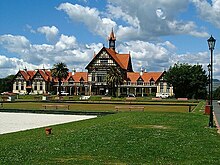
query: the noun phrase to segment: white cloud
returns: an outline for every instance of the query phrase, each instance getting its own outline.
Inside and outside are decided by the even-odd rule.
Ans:
[[[195,23],[191,21],[187,22],[187,24],[183,22],[177,21],[168,21],[167,24],[169,28],[172,32],[173,29],[175,35],[175,33],[178,34],[189,34],[196,37],[207,37],[210,35],[206,32],[201,32],[196,30],[197,28]]]
[[[75,5],[68,3],[61,3],[57,9],[59,10],[63,10],[69,17],[72,21],[76,21],[84,23],[88,28],[90,31],[103,37],[106,37],[106,33],[107,34],[110,32],[111,28],[116,26],[116,23],[110,19],[108,18],[103,17],[99,16],[101,15],[99,11],[96,8],[84,7],[80,5],[76,4]]]
[[[220,28],[220,16],[219,18],[220,12],[220,0],[213,0],[209,1],[205,0],[192,0],[192,1],[195,5],[200,15],[200,18],[209,22],[213,24],[219,28]]]
[[[65,3],[60,4],[57,9],[65,12],[69,17],[72,21],[76,21],[84,23],[92,33],[99,35],[105,38],[107,34],[108,34],[112,27],[115,29],[117,35],[120,39],[127,40],[148,40],[154,37],[177,34],[186,34],[198,37],[205,37],[210,36],[202,29],[197,27],[195,23],[191,21],[187,21],[177,20],[179,14],[187,10],[189,0],[183,0],[179,1],[175,0],[148,0],[150,1],[142,0],[137,1],[135,0],[129,0],[124,3],[124,0],[108,0],[107,11],[101,12],[95,8],[85,7],[77,4]]]
[[[54,40],[58,34],[59,32],[58,28],[54,26],[48,27],[50,26],[43,26],[41,27],[40,27],[36,30],[39,32],[46,35],[47,42],[48,41],[54,41]]]
[[[17,72],[19,68],[23,69],[25,65],[29,69],[33,68],[37,69],[38,68],[43,68],[43,65],[49,67],[58,62],[62,62],[66,63],[69,68],[80,68],[80,70],[84,69],[91,59],[92,59],[94,51],[98,52],[102,47],[102,43],[96,44],[94,43],[86,45],[79,45],[76,40],[75,36],[67,36],[62,34],[59,39],[55,44],[31,44],[30,41],[23,36],[4,35],[0,35],[0,46],[5,49],[9,52],[17,55],[16,59],[9,58],[2,55],[2,58],[0,58],[0,68],[5,68],[5,66],[9,67],[14,69]],[[13,73],[8,69],[7,73],[4,71],[4,75]],[[12,62],[14,59],[14,65]],[[13,64],[13,66],[11,67],[10,66]]]
[[[124,53],[126,53],[129,49],[132,59],[134,70],[139,71],[139,70],[141,66],[147,69],[147,71],[163,71],[164,68],[168,68],[170,65],[170,58],[172,55],[171,51],[160,45],[173,45],[170,43],[168,44],[167,42],[158,44],[153,44],[148,42],[140,41],[131,41],[127,42],[123,43],[125,44],[120,44],[118,47],[119,52]]]
[[[103,45],[100,43],[97,44],[95,43],[84,45],[79,45],[76,40],[74,36],[61,35],[58,42],[53,45],[43,44],[42,45],[32,44],[23,36],[3,35],[0,38],[0,45],[4,48],[11,52],[15,53],[19,55],[17,58],[10,58],[3,55],[0,56],[0,68],[1,70],[0,77],[4,77],[10,74],[14,74],[20,69],[24,69],[25,67],[30,70],[31,69],[46,68],[50,68],[54,64],[58,62],[65,62],[70,70],[74,68],[80,71],[85,70],[86,65],[88,64],[93,57],[94,53],[98,53]],[[199,63],[203,65],[205,70],[210,57],[208,52],[201,52],[193,54],[188,53],[182,54],[178,54],[174,53],[176,48],[171,42],[167,41],[153,44],[153,43],[137,40],[139,41],[132,41],[126,42],[117,46],[117,50],[121,53],[127,53],[130,51],[133,67],[135,71],[139,71],[141,66],[145,68],[148,71],[162,71],[177,62],[195,64]],[[218,79],[217,75],[220,75],[220,54],[216,53],[214,61],[214,74]],[[8,46],[11,44],[13,47]]]
[[[21,69],[28,68],[29,70],[33,70],[39,68],[37,65],[34,65],[26,62],[21,59],[15,58],[10,58],[3,55],[0,55],[0,77],[3,78],[7,76],[7,75],[16,74],[20,68]]]
[[[76,39],[74,36],[67,36],[62,34],[59,40],[55,45],[55,49],[58,51],[60,51],[64,50],[77,48],[77,44]]]
[[[113,11],[111,13],[114,17],[119,18],[121,17],[122,20],[131,25],[133,29],[136,33],[136,39],[147,40],[148,38],[161,36],[177,34],[185,34],[192,35],[198,37],[205,37],[210,36],[202,29],[198,28],[194,22],[190,21],[186,21],[178,20],[178,15],[183,12],[187,10],[188,3],[189,5],[189,0],[183,0],[179,1],[175,0],[141,0],[137,1],[133,0],[126,1],[126,3],[122,0],[109,0],[109,3],[111,3],[110,7],[107,7]],[[133,18],[134,22],[130,21],[131,20],[127,18]],[[126,32],[126,28],[123,28],[124,33]],[[132,38],[135,38],[133,35]]]
[[[166,15],[163,10],[164,9],[159,8],[156,10],[156,14],[158,17],[159,18],[163,20],[164,19],[166,19]]]
[[[10,34],[5,34],[7,35],[1,35],[0,38],[0,45],[1,45],[9,51],[11,52],[18,53],[20,54],[25,53],[29,50],[30,46],[30,42],[29,41],[26,37],[17,35],[18,36],[14,36]]]

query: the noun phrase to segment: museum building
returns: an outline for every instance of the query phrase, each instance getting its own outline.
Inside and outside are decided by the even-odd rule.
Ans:
[[[108,48],[104,47],[96,54],[94,54],[93,58],[86,67],[87,72],[77,72],[74,70],[70,72],[67,78],[62,81],[62,91],[64,91],[70,95],[107,95],[109,91],[106,77],[111,67],[117,68],[120,72],[123,79],[123,83],[117,85],[117,90],[118,96],[126,96],[129,94],[133,94],[141,97],[151,95],[156,95],[156,93],[168,93],[171,97],[173,94],[173,90],[172,86],[167,83],[164,79],[165,71],[159,72],[147,72],[142,70],[142,68],[140,72],[133,72],[131,57],[130,53],[126,54],[121,54],[117,53],[115,49],[116,43],[116,38],[112,29],[108,38],[109,44]],[[37,94],[53,93],[57,93],[58,89],[58,81],[51,76],[50,70],[45,69],[29,70],[25,69],[23,70],[19,70],[15,76],[13,82],[13,93],[28,94],[28,93]]]

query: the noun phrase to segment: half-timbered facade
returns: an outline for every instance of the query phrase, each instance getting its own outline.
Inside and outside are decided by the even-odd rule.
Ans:
[[[158,93],[168,93],[173,96],[173,91],[172,87],[164,80],[164,76],[165,72],[145,72],[142,70],[139,72],[134,72],[132,67],[132,63],[130,53],[126,54],[120,54],[116,52],[115,47],[116,38],[112,30],[109,37],[109,48],[103,47],[98,53],[94,55],[93,59],[89,62],[86,68],[89,72],[70,72],[67,78],[62,81],[62,91],[64,91],[70,95],[107,95],[109,91],[106,78],[111,67],[117,68],[120,72],[123,79],[123,83],[118,85],[117,88],[118,96],[122,95],[126,96],[131,93],[137,96],[141,97],[150,95]],[[42,94],[54,91],[56,94],[58,90],[58,81],[52,78],[50,70],[40,69],[33,71],[29,71],[25,70],[20,70],[16,75],[14,79],[13,88],[13,93],[25,93]]]

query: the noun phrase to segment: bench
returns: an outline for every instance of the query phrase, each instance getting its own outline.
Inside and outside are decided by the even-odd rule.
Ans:
[[[57,96],[53,98],[55,99],[53,100],[63,100],[63,96]]]
[[[101,100],[111,100],[111,97],[102,97]]]
[[[3,96],[1,97],[3,102],[4,102],[8,101],[9,97],[7,96]]]
[[[121,109],[128,109],[130,111],[133,109],[139,109],[143,111],[144,111],[144,106],[115,106],[116,111],[119,111]]]
[[[177,100],[185,101],[189,99],[187,98],[178,98]]]
[[[59,104],[45,104],[41,106],[45,108],[43,109],[47,109],[49,107],[53,107],[57,109],[61,107],[67,108],[69,110],[70,105],[64,105],[66,104],[59,105],[61,104],[57,105]]]

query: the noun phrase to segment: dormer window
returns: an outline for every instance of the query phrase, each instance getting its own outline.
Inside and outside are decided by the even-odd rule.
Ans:
[[[80,80],[80,85],[83,85],[84,83],[84,81],[82,77]]]
[[[127,85],[131,85],[131,81],[129,79],[127,82]]]
[[[137,82],[137,85],[143,85],[143,81],[140,77]]]
[[[150,83],[150,85],[155,85],[155,84],[154,80],[151,80]]]
[[[71,77],[68,82],[70,84],[74,84],[74,81]]]

